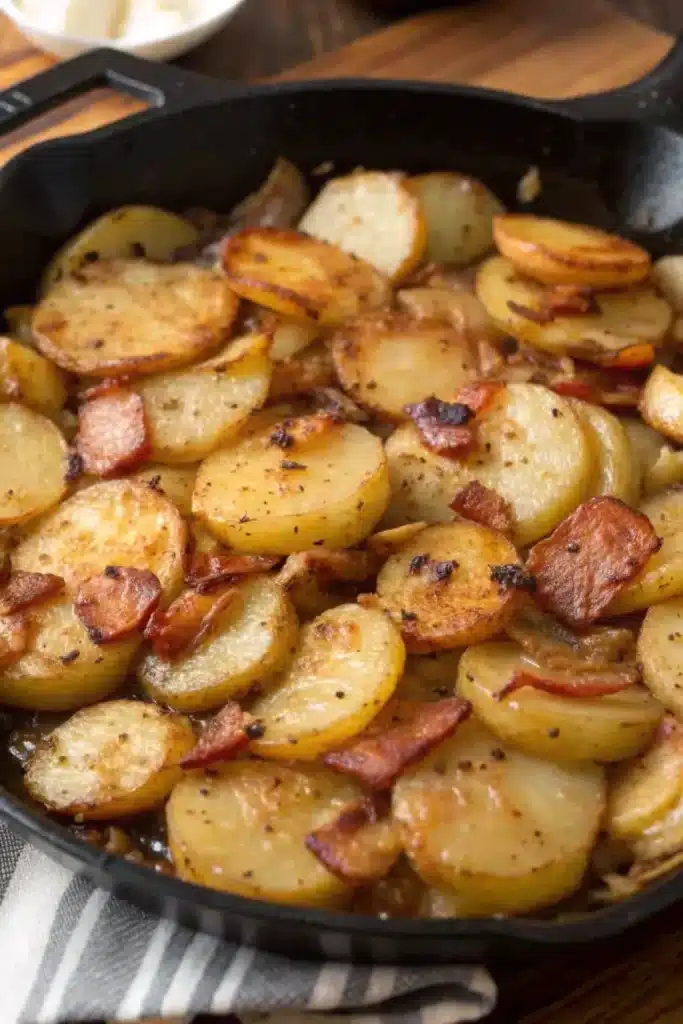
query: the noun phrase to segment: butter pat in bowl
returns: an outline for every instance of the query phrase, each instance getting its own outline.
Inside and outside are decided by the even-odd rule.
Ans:
[[[69,58],[99,46],[111,46],[142,57],[155,60],[171,59],[199,45],[218,31],[229,21],[243,0],[0,0],[0,7],[27,38],[41,48],[61,58]]]

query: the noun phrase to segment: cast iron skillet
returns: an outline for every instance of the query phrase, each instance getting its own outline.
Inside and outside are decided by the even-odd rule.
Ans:
[[[553,104],[477,89],[412,83],[350,80],[243,88],[102,49],[58,67],[0,96],[0,135],[14,129],[59,102],[104,84],[147,99],[154,109],[90,134],[42,144],[13,160],[0,175],[0,304],[31,300],[40,272],[57,246],[98,213],[125,203],[151,203],[178,209],[194,204],[225,210],[261,182],[277,155],[287,156],[307,172],[331,159],[337,172],[360,166],[417,171],[454,168],[479,176],[513,207],[516,184],[531,163],[540,166],[544,189],[534,209],[615,229],[640,241],[655,255],[683,250],[683,39],[656,70],[639,83],[613,92]],[[0,790],[0,812],[15,829],[50,855],[145,909],[178,919],[193,927],[294,956],[380,962],[449,961],[498,954],[527,957],[540,951],[611,938],[683,898],[683,872],[621,904],[566,922],[521,919],[385,921],[269,904],[211,891],[158,875],[93,848]]]

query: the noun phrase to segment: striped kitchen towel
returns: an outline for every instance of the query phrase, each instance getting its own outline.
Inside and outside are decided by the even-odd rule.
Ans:
[[[339,963],[317,964],[289,960],[193,932],[147,914],[114,898],[25,844],[0,821],[0,1024],[41,1024],[97,1020],[134,1020],[146,1017],[191,1017],[197,1013],[237,1013],[253,1023],[252,1014],[268,1014],[267,1024],[294,1024],[293,1012],[345,1010],[346,1024],[455,1024],[483,1019],[495,1006],[495,987],[486,969],[470,966],[362,967]]]

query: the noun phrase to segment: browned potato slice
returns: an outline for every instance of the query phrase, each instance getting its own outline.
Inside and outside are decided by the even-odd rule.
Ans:
[[[85,820],[105,820],[151,810],[159,806],[183,775],[179,763],[195,744],[194,732],[188,720],[141,701],[119,700],[97,704],[79,711],[50,734],[36,750],[28,766],[25,781],[30,795],[54,813],[78,817]]]
[[[75,494],[25,533],[13,555],[13,569],[33,572],[53,573],[64,578],[69,592],[74,593],[80,582],[100,573],[109,565],[151,570],[158,577],[163,589],[162,601],[169,602],[182,585],[187,534],[185,523],[175,506],[163,495],[142,483],[128,480],[118,480],[98,483]]]
[[[662,543],[660,549],[651,556],[642,571],[623,588],[607,609],[607,616],[647,609],[650,605],[683,595],[683,492],[673,489],[646,500],[640,507],[640,511],[648,517]]]
[[[427,244],[425,259],[434,263],[464,265],[474,262],[486,254],[493,246],[493,217],[503,212],[504,207],[497,197],[478,180],[456,172],[443,171],[424,174],[410,178],[410,186],[420,200],[427,224]]]
[[[676,255],[662,257],[653,264],[651,277],[653,281],[670,304],[679,317],[683,312],[683,256]]]
[[[337,424],[308,440],[295,441],[286,423],[282,429],[276,426],[232,444],[208,457],[198,471],[193,501],[194,514],[220,539],[237,550],[262,554],[285,554],[311,548],[318,543],[337,548],[354,546],[368,535],[387,507],[389,496],[388,472],[381,442],[361,426],[350,424]]]
[[[87,630],[77,617],[70,597],[61,597],[51,602],[37,605],[24,613],[29,622],[29,645],[22,657],[0,673],[0,702],[16,707],[40,711],[62,711],[73,710],[109,697],[124,680],[140,640],[132,639],[98,647],[90,640]]]
[[[677,715],[683,717],[683,598],[678,597],[658,604],[648,609],[638,637],[638,659],[641,664],[645,683],[656,697],[671,711]]]
[[[192,513],[192,496],[197,469],[195,465],[169,466],[153,463],[134,474],[133,479],[164,495],[174,504],[183,517],[190,517]]]
[[[493,230],[496,244],[501,255],[511,262],[517,271],[545,284],[575,285],[592,289],[625,288],[646,280],[650,270],[650,256],[644,249],[622,238],[586,225],[522,214],[505,214],[494,218]]]
[[[616,497],[630,505],[636,505],[640,496],[641,476],[639,463],[635,457],[626,429],[618,418],[603,407],[576,399],[569,399],[587,436],[591,452],[592,474],[585,497],[608,495]]]
[[[681,828],[681,804],[683,797],[683,739],[680,725],[672,719],[668,719],[651,748],[639,758],[622,766],[613,777],[607,806],[606,827],[612,837],[635,845],[636,852],[647,857],[651,853],[669,853],[683,845],[683,832]]]
[[[158,208],[146,206],[127,206],[108,212],[89,225],[64,245],[52,259],[43,277],[40,290],[43,295],[63,278],[78,272],[94,260],[128,258],[148,259],[155,262],[168,260],[177,249],[191,244],[199,238],[199,232],[192,224],[178,216]]]
[[[640,411],[642,418],[654,429],[679,444],[683,444],[683,376],[673,372],[663,365],[659,365],[654,368],[647,381],[641,398]]]
[[[502,534],[474,523],[463,521],[428,527],[386,562],[377,579],[377,593],[382,605],[401,627],[408,650],[419,653],[461,647],[495,636],[514,613],[518,603],[516,590],[500,585],[492,576],[493,567],[519,565],[516,549]]]
[[[210,360],[186,370],[149,378],[136,388],[144,401],[152,458],[163,463],[182,463],[199,461],[237,434],[252,412],[265,402],[270,384],[270,362],[268,356],[268,339],[263,335],[246,337],[230,344],[225,350]]]
[[[63,373],[46,359],[26,346],[6,338],[0,338],[0,398],[22,402],[37,411],[52,418],[57,417],[65,403],[67,395]]]
[[[640,472],[642,494],[647,497],[683,482],[683,452],[673,448],[664,437],[641,420],[628,417],[621,420],[628,435],[632,450]]]
[[[450,502],[467,483],[476,480],[498,493],[512,508],[516,525],[514,539],[520,545],[529,544],[548,533],[583,500],[591,475],[591,452],[585,432],[569,402],[542,386],[529,384],[509,384],[495,398],[488,409],[477,417],[478,444],[472,454],[464,458],[452,459],[435,454],[422,445],[418,431],[412,424],[399,427],[385,444],[391,478],[392,500],[385,525],[399,525],[413,520],[442,521],[452,518]]]
[[[394,280],[404,278],[418,265],[424,254],[427,234],[422,204],[402,174],[377,171],[356,171],[347,176],[333,179],[326,183],[301,220],[299,229],[314,237],[338,246],[342,250],[366,261]]]
[[[455,328],[474,340],[481,338],[494,339],[502,338],[501,333],[494,324],[480,300],[472,293],[463,289],[439,287],[417,287],[403,289],[397,293],[397,303],[415,318],[430,320],[436,319],[448,322]]]
[[[269,313],[261,325],[264,330],[272,332],[272,339],[270,347],[270,358],[275,362],[288,361],[317,340],[320,330],[314,323],[303,323],[290,318]]]
[[[458,676],[458,694],[471,701],[476,716],[501,739],[530,755],[556,761],[619,761],[636,755],[650,743],[663,714],[663,708],[643,687],[635,686],[613,695],[591,698],[554,695],[527,686],[501,699],[499,695],[518,669],[526,668],[537,669],[537,665],[524,657],[516,644],[490,643],[469,648],[461,659]]]
[[[410,655],[407,659],[404,673],[394,695],[400,700],[437,701],[449,697],[454,696],[459,664],[463,652],[460,648],[456,650],[437,652],[426,655]]]
[[[476,358],[470,342],[464,334],[437,321],[417,323],[407,317],[394,314],[358,320],[340,330],[334,342],[332,351],[337,374],[344,390],[357,401],[384,417],[393,420],[407,419],[405,407],[435,393],[444,400],[453,400],[459,389],[477,376]]]
[[[275,580],[266,576],[245,579],[240,585],[239,597],[219,618],[202,644],[184,657],[168,662],[150,652],[137,667],[137,676],[145,690],[154,700],[183,712],[197,712],[219,708],[232,698],[247,693],[252,685],[257,683],[259,692],[286,663],[296,643],[297,621],[292,605]]]
[[[325,325],[336,325],[351,317],[386,305],[390,298],[390,287],[388,279],[367,262],[354,258],[337,247],[297,232],[272,229],[253,229],[244,231],[230,239],[223,250],[223,267],[230,286],[238,295],[297,320]]]
[[[487,260],[479,271],[477,279],[477,295],[498,327],[520,341],[555,355],[572,355],[600,364],[613,364],[630,358],[626,350],[633,352],[636,361],[630,361],[627,365],[646,365],[652,362],[653,350],[661,344],[671,324],[673,310],[650,284],[636,285],[624,291],[598,292],[593,297],[598,311],[574,315],[551,315],[547,309],[548,288],[518,274],[510,262],[499,256]]]
[[[0,404],[0,526],[16,524],[39,515],[57,503],[66,491],[67,445],[58,428],[46,417],[12,401],[7,404]]]
[[[252,761],[238,761],[214,767],[209,773],[192,772],[175,787],[166,809],[167,830],[173,859],[180,878],[217,889],[267,901],[304,906],[333,906],[344,900],[349,889],[308,851],[304,842],[309,833],[333,821],[348,804],[362,798],[360,788],[336,774],[314,765],[293,767]]]
[[[227,338],[238,309],[238,299],[218,272],[188,264],[168,265],[121,259],[90,263],[77,274],[59,281],[37,307],[31,325],[40,351],[64,369],[98,377],[156,373],[184,366],[216,350]]]
[[[392,696],[404,668],[405,650],[397,629],[379,610],[348,604],[328,610],[302,629],[298,649],[291,664],[272,690],[253,704],[250,711],[264,726],[264,736],[252,743],[251,749],[260,756],[277,759],[315,760],[320,755],[353,737],[364,729]]]
[[[427,883],[454,892],[459,914],[469,916],[522,913],[552,904],[575,891],[581,883],[601,821],[606,797],[603,770],[593,765],[559,765],[536,759],[504,746],[474,719],[461,725],[454,737],[440,746],[419,765],[399,779],[394,788],[393,809],[414,867]]]

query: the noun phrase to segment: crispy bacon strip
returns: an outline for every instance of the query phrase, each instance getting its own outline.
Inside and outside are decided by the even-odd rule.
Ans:
[[[202,768],[220,762],[231,760],[241,751],[247,747],[250,741],[263,735],[263,728],[257,720],[247,712],[242,710],[237,702],[229,702],[205,725],[196,745],[180,762],[181,766],[187,769]]]
[[[510,536],[514,528],[514,517],[512,508],[508,502],[494,490],[483,486],[479,481],[473,480],[457,493],[450,505],[451,509],[465,518]]]
[[[17,571],[12,574],[7,582],[0,590],[0,616],[10,615],[36,604],[41,603],[62,592],[65,585],[64,580],[58,575]]]
[[[306,836],[305,845],[330,872],[351,886],[365,885],[383,878],[391,869],[403,850],[397,830],[388,817],[390,798],[388,792],[378,792],[344,809],[336,819]]]
[[[589,672],[585,674],[566,674],[542,668],[517,669],[511,679],[496,696],[501,699],[522,688],[529,687],[554,695],[581,698],[592,698],[618,693],[640,682],[640,674],[635,665],[619,667],[615,665],[612,670]]]
[[[542,607],[573,627],[586,626],[598,619],[617,593],[642,570],[648,559],[661,545],[652,525],[646,516],[634,511],[618,499],[611,497],[599,497],[582,504],[554,530],[551,536],[535,545],[530,552],[527,566],[536,580],[536,598]]]
[[[580,370],[579,376],[569,377],[557,377],[549,382],[550,388],[557,394],[564,397],[575,397],[594,404],[617,408],[637,408],[642,393],[643,383],[637,376],[622,370],[616,371],[594,369]]]
[[[487,410],[496,396],[505,386],[504,382],[492,380],[480,380],[471,384],[463,386],[459,391],[456,397],[456,402],[464,404],[470,408],[476,416]]]
[[[89,400],[80,410],[76,448],[83,461],[85,471],[94,475],[106,477],[135,468],[148,458],[151,449],[143,399],[138,394],[121,387],[109,389],[103,394]]]
[[[164,660],[170,660],[196,649],[207,636],[220,613],[238,599],[238,588],[233,584],[225,584],[208,594],[201,594],[194,590],[187,590],[165,610],[157,610],[150,618],[145,631],[145,638],[150,641],[156,654]]]
[[[369,728],[344,747],[324,754],[323,761],[329,768],[354,776],[371,789],[380,790],[389,788],[405,769],[423,758],[437,745],[453,734],[459,723],[467,718],[471,712],[471,703],[457,697],[432,702],[425,702],[406,700],[393,700],[376,719]]]
[[[572,285],[562,285],[558,284],[546,290],[543,301],[544,307],[552,317],[559,316],[578,316],[595,314],[600,312],[594,293],[590,289]]]
[[[20,614],[14,614],[0,617],[0,668],[4,668],[18,661],[27,649],[29,640],[29,629],[27,620]]]
[[[473,450],[476,442],[476,434],[473,426],[468,425],[474,416],[474,411],[464,403],[451,403],[442,401],[433,395],[418,403],[406,406],[405,410],[415,423],[421,435],[423,443],[432,450],[448,457],[463,455]]]
[[[102,645],[122,639],[144,629],[161,598],[161,585],[156,575],[150,571],[126,567],[108,566],[102,574],[90,578],[79,585],[74,604],[76,615],[86,628],[93,643]]]
[[[200,593],[205,593],[228,582],[236,582],[240,576],[267,572],[281,561],[280,556],[272,556],[241,554],[216,549],[212,552],[197,553],[192,557],[190,565],[185,577],[185,582]]]

